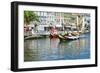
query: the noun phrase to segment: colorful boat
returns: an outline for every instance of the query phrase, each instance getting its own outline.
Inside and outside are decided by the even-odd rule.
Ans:
[[[62,40],[74,40],[79,39],[79,35],[76,35],[69,34],[62,36],[63,35],[58,35],[59,39]]]
[[[66,36],[64,37],[70,40],[80,39],[79,38],[79,33],[78,32],[76,33],[72,33],[74,32],[70,33]]]

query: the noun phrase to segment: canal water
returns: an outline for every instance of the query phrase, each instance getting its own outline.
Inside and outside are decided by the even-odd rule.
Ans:
[[[58,60],[69,60],[84,59],[89,59],[90,57],[90,35],[91,34],[88,33],[80,35],[80,38],[76,40],[70,40],[60,41],[59,38],[54,38],[50,39],[49,37],[47,38],[41,38],[37,39],[25,40],[24,43],[24,60],[25,62],[34,61],[43,61]]]

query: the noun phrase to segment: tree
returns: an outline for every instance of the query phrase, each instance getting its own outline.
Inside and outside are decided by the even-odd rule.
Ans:
[[[36,14],[32,11],[24,11],[24,23],[25,25],[29,25],[31,21],[37,21],[38,23],[39,19],[39,18],[37,14]]]

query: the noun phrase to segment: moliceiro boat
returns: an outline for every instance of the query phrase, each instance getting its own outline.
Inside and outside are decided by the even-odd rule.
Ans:
[[[68,34],[62,35],[58,35],[59,39],[62,40],[74,40],[79,39],[79,34],[77,33],[78,34],[69,33]]]

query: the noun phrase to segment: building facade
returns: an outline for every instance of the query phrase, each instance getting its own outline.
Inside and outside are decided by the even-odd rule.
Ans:
[[[50,27],[55,26],[56,27],[58,31],[66,30],[66,29],[71,27],[76,28],[79,26],[81,26],[81,28],[85,27],[86,23],[89,28],[90,22],[90,15],[88,14],[79,14],[81,13],[77,14],[75,13],[71,13],[57,12],[53,12],[39,11],[34,11],[34,13],[39,17],[38,28],[37,26],[38,31],[49,31],[50,29]],[[34,27],[34,22],[33,24],[34,20],[30,25],[30,26]]]

